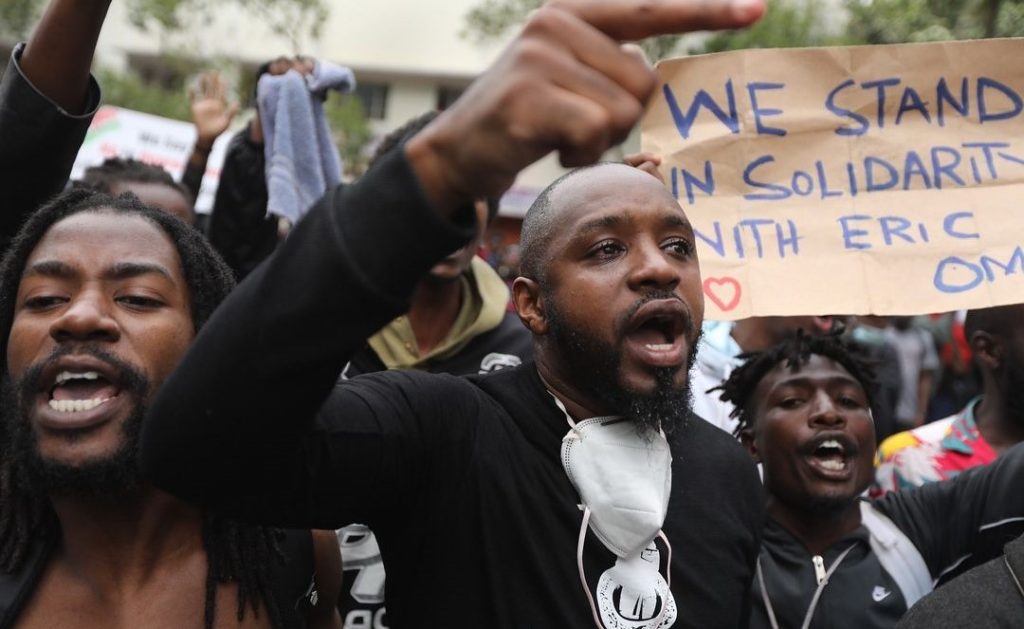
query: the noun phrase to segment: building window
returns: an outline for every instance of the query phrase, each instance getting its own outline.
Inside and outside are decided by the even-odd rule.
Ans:
[[[374,120],[382,120],[386,118],[389,89],[389,85],[385,83],[378,83],[358,81],[354,94],[361,102],[367,117]]]
[[[442,86],[438,88],[437,94],[436,109],[442,111],[450,107],[464,92],[466,88],[461,88]]]

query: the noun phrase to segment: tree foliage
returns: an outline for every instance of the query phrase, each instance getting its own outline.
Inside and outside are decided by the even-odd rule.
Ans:
[[[823,0],[768,0],[769,7],[765,18],[749,29],[714,34],[703,38],[684,38],[686,50],[691,53],[715,52],[735,49],[754,48],[814,46],[840,44],[871,44],[977,38],[1001,36],[1024,36],[1024,0],[844,0],[840,2]],[[464,36],[479,42],[491,41],[501,37],[520,25],[528,14],[542,4],[543,0],[483,0],[466,15]],[[678,51],[680,39],[671,35],[642,42],[651,59],[658,59]]]
[[[239,9],[258,15],[273,33],[289,40],[295,52],[299,52],[300,43],[305,36],[318,37],[329,12],[326,0],[231,0]],[[123,0],[128,10],[129,18],[134,25],[143,29],[157,29],[167,32],[183,30],[194,20],[211,19],[214,10],[226,4],[215,0]],[[47,0],[0,0],[0,33],[24,39],[38,19]]]
[[[890,43],[966,39],[1024,35],[1024,4],[1019,0],[843,0],[850,17],[848,36],[853,43]]]

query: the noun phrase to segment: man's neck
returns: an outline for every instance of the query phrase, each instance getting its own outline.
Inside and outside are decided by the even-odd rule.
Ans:
[[[447,338],[452,329],[462,306],[463,293],[461,280],[457,279],[450,282],[421,281],[414,292],[410,309],[407,316],[417,343],[419,354],[423,355],[431,351]]]
[[[194,556],[195,552],[202,550],[202,516],[196,508],[151,487],[146,487],[124,496],[107,498],[85,497],[52,497],[52,503],[61,526],[60,546],[56,558],[64,563],[71,573],[105,591],[114,588],[123,590],[141,587],[150,581],[157,571],[171,569]]]
[[[974,417],[976,425],[982,437],[991,447],[998,454],[1024,440],[1024,418],[1014,418],[1012,413],[1006,408],[1005,399],[996,386],[986,383],[982,398],[974,408]]]
[[[860,507],[857,500],[853,500],[848,506],[826,511],[811,511],[792,509],[770,495],[768,501],[768,515],[792,534],[814,555],[821,555],[843,538],[858,528],[861,523]]]
[[[558,367],[558,361],[549,356],[547,352],[535,345],[535,358],[539,376],[547,389],[565,406],[566,412],[576,421],[581,421],[593,417],[604,416],[612,414],[601,402],[586,393],[571,383],[570,379],[563,376],[566,370]]]

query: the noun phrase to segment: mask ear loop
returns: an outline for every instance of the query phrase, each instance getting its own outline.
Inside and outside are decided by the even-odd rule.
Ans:
[[[578,432],[576,423],[568,412],[563,402],[549,390],[548,392],[551,396],[555,404],[562,412],[565,416],[568,424],[571,429]]]
[[[583,564],[583,552],[587,530],[591,513],[589,507],[585,508],[578,539],[577,554],[577,566],[582,586],[589,603],[597,629],[605,629],[597,611],[595,602],[588,585]]]

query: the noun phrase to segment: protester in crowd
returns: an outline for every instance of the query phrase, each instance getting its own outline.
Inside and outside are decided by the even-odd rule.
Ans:
[[[829,332],[833,327],[833,318],[826,316],[779,316],[775,317],[755,317],[733,322],[705,322],[702,339],[697,357],[696,366],[692,374],[695,394],[694,411],[696,415],[731,434],[735,434],[738,423],[732,415],[733,408],[731,404],[707,392],[722,384],[736,367],[743,363],[741,355],[765,350],[796,334],[800,330],[812,333]]]
[[[966,333],[971,343],[972,353],[982,375],[983,389],[982,395],[969,402],[959,413],[916,429],[895,435],[884,441],[880,448],[874,494],[900,490],[954,477],[967,469],[992,462],[998,455],[1024,439],[1024,304],[1018,304],[968,311],[965,323]]]
[[[888,495],[871,503],[859,499],[872,479],[875,440],[871,409],[874,374],[864,357],[839,338],[800,335],[751,358],[734,371],[722,388],[722,396],[735,405],[742,441],[762,468],[769,515],[754,582],[752,627],[793,627],[850,628],[892,627],[911,605],[932,589],[932,584],[1000,553],[1001,545],[1024,528],[1024,496],[1017,485],[1024,470],[1024,448],[1015,448],[992,466],[972,470],[953,480]]]
[[[927,328],[936,340],[941,365],[936,384],[929,403],[926,421],[930,422],[947,417],[961,409],[972,399],[981,393],[980,378],[973,363],[969,341],[964,330],[965,310],[931,315],[924,318]]]
[[[896,406],[896,415],[897,427],[903,431],[924,425],[936,373],[940,365],[933,338],[927,330],[913,325],[913,317],[905,316],[895,316],[890,318],[884,332],[887,339],[896,350],[899,360],[901,379],[901,393]]]
[[[0,270],[0,337],[3,341],[3,455],[0,470],[0,622],[4,627],[223,626],[268,627],[340,627],[334,601],[340,578],[337,544],[332,533],[285,532],[235,521],[193,507],[153,487],[139,476],[138,438],[145,407],[218,303],[232,289],[231,273],[199,234],[159,209],[143,205],[130,196],[115,198],[88,190],[74,190],[60,196],[32,216],[13,241]]]
[[[0,84],[0,176],[4,177],[5,209],[0,214],[0,250],[3,250],[26,216],[66,186],[76,155],[100,102],[99,88],[89,73],[97,39],[109,5],[109,0],[52,0],[28,43],[17,45]]]
[[[562,180],[541,197],[525,221],[522,242],[523,275],[513,286],[518,311],[535,337],[536,364],[467,379],[397,370],[357,377],[335,387],[336,374],[369,334],[402,312],[423,273],[475,234],[473,199],[501,194],[520,170],[556,147],[566,165],[592,162],[628,134],[656,85],[649,66],[613,41],[684,28],[738,26],[760,16],[762,4],[669,2],[644,5],[612,0],[549,3],[533,14],[519,38],[454,106],[351,186],[332,194],[302,220],[278,252],[229,298],[160,395],[143,433],[145,468],[160,485],[202,503],[265,521],[368,522],[381,539],[388,574],[388,609],[391,626],[491,627],[619,625],[705,627],[742,625],[762,514],[756,470],[731,437],[687,415],[687,373],[702,319],[703,297],[691,228],[675,199],[650,176],[622,164],[588,169]],[[204,421],[168,421],[194,406]],[[585,443],[604,442],[613,454],[590,453]],[[673,549],[654,540],[660,526]],[[660,571],[672,576],[670,592]]]
[[[474,204],[477,232],[466,245],[453,252],[432,268],[417,285],[412,294],[409,310],[389,323],[371,337],[363,348],[355,354],[342,373],[345,378],[386,369],[409,368],[431,372],[464,375],[490,372],[519,365],[532,357],[532,342],[529,332],[514,314],[508,311],[509,291],[504,282],[488,264],[476,255],[489,223],[498,212],[498,199],[477,199]],[[376,538],[365,525],[355,524],[338,530],[339,542],[344,556],[357,558],[348,562],[340,601],[343,617],[351,618],[350,626],[371,625],[372,619],[384,616],[384,571]],[[432,111],[413,119],[383,138],[370,162],[371,168],[384,156],[400,150],[408,140],[438,116]]]
[[[235,274],[236,279],[242,279],[275,250],[280,239],[278,218],[267,215],[268,198],[263,130],[258,108],[245,129],[233,136],[227,149],[209,221],[209,239]],[[260,66],[257,72],[257,80],[265,74],[282,75],[292,69],[308,74],[312,67],[302,59],[279,57]],[[211,136],[224,121],[216,109],[216,102],[210,102],[210,127],[204,135]]]
[[[193,203],[198,199],[214,143],[229,127],[239,109],[239,104],[229,99],[227,83],[218,70],[210,70],[199,75],[194,86],[189,89],[190,110],[196,131],[196,140],[181,179],[181,183],[190,192]],[[209,214],[201,214],[196,217],[196,226],[205,234],[208,230]]]
[[[190,193],[183,185],[178,183],[163,168],[133,159],[113,158],[105,160],[101,165],[87,168],[79,184],[93,190],[114,196],[128,192],[133,194],[146,205],[150,205],[166,211],[189,225],[194,225],[196,216]]]

